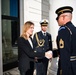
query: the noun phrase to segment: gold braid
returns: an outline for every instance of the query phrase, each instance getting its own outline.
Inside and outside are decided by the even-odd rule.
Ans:
[[[41,47],[44,46],[45,40],[44,39],[40,40],[39,39],[37,33],[36,34],[36,38],[38,45],[37,47]]]

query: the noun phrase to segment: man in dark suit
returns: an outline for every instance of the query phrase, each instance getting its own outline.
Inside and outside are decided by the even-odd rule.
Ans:
[[[36,52],[45,52],[50,50],[52,50],[52,42],[51,33],[50,35],[47,31],[48,24],[48,20],[44,19],[40,22],[41,27],[41,31],[38,32],[34,34],[33,43],[34,43],[34,47]],[[48,59],[46,58],[42,58],[44,59],[37,59],[36,62],[36,70],[37,74],[35,75],[47,75]],[[52,52],[53,51],[51,51],[51,52]]]
[[[71,19],[72,21],[72,16],[73,8],[70,6],[63,6],[65,7],[61,7],[56,10],[57,18],[56,19],[58,23],[58,24],[60,27],[58,33],[57,41],[59,53],[61,54],[59,54],[60,56],[60,63],[62,71],[62,75],[76,75],[76,27],[72,24]],[[59,72],[58,75],[60,75]]]

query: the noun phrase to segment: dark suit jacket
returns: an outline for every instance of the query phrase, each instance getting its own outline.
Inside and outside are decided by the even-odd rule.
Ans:
[[[18,40],[18,54],[19,66],[19,70],[27,72],[26,71],[29,69],[34,67],[31,65],[34,65],[34,57],[42,57],[43,58],[45,54],[46,53],[40,53],[34,52],[34,51],[29,42],[27,41],[29,40],[25,40],[23,37],[19,37]],[[31,66],[32,66],[32,67],[31,68]]]

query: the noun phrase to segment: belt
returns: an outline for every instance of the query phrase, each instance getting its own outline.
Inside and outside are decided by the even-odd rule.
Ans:
[[[70,59],[70,61],[76,61],[76,56],[71,56]]]

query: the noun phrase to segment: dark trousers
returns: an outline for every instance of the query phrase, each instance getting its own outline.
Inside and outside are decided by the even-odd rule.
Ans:
[[[57,75],[61,75],[61,67],[60,60],[59,58],[58,64],[58,68]]]
[[[21,72],[20,70],[20,75],[25,75],[25,72]]]
[[[47,75],[47,72],[48,62],[37,62],[36,65],[36,75]]]
[[[23,72],[25,71],[20,71],[20,75],[33,75],[34,70],[32,69],[27,70],[29,71]]]
[[[26,68],[24,67],[23,69],[22,67],[19,67],[20,75],[33,75],[33,72],[34,72],[34,62],[31,61],[29,65],[30,65],[30,68],[28,68],[27,67]],[[25,63],[26,64],[26,63]],[[26,69],[27,68],[27,69]]]

